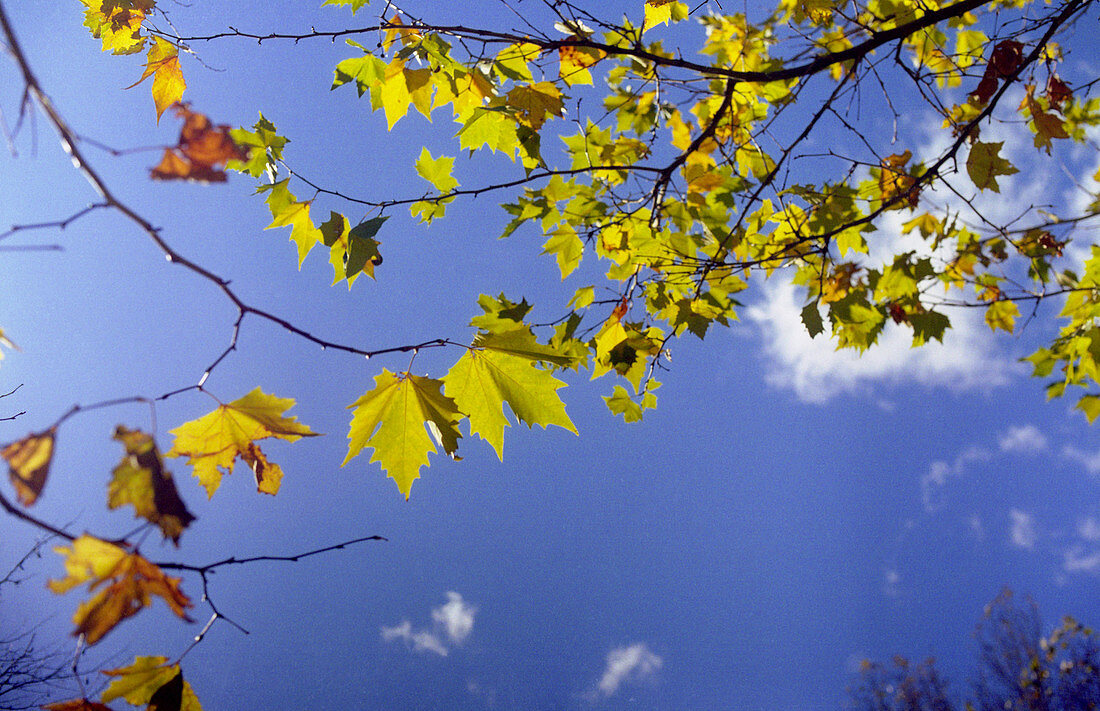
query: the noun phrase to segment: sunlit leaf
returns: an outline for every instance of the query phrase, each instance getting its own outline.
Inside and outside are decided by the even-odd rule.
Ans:
[[[413,481],[418,478],[420,468],[428,464],[428,455],[437,451],[428,432],[429,422],[434,426],[433,433],[447,454],[455,454],[461,436],[456,426],[460,413],[454,401],[441,393],[442,381],[409,374],[397,374],[384,370],[375,379],[375,387],[356,400],[348,409],[354,409],[349,432],[349,449],[342,466],[358,455],[365,446],[374,450],[370,462],[379,462],[389,477],[394,479],[400,491],[408,499]]]
[[[257,388],[242,398],[220,406],[210,413],[170,431],[176,437],[172,447],[165,455],[169,457],[188,457],[187,463],[194,467],[194,473],[211,497],[218,488],[223,475],[231,473],[236,460],[239,456],[249,465],[255,476],[258,492],[270,494],[277,493],[283,472],[277,465],[271,464],[255,444],[260,439],[275,438],[293,442],[303,437],[318,435],[307,426],[298,422],[296,417],[284,418],[283,413],[295,404],[295,400],[267,395]]]
[[[171,474],[164,466],[163,459],[152,437],[145,433],[118,426],[113,437],[124,445],[126,451],[121,461],[112,472],[112,478],[108,486],[108,508],[115,509],[127,504],[133,505],[136,516],[146,519],[160,528],[164,536],[177,544],[183,531],[195,518],[187,509],[179,495]]]
[[[167,576],[162,570],[138,554],[132,554],[115,545],[88,535],[83,535],[72,542],[71,548],[58,547],[54,550],[65,557],[66,578],[49,581],[48,586],[54,593],[62,594],[79,585],[86,583],[93,597],[80,604],[73,618],[76,628],[73,635],[84,635],[88,644],[95,644],[120,622],[150,605],[152,596],[161,597],[179,618],[190,621],[184,611],[192,604],[179,588],[180,579]]]
[[[32,506],[41,494],[47,479],[53,454],[56,436],[56,427],[40,433],[33,433],[4,447],[0,454],[8,463],[10,480],[15,488],[19,502],[25,506]]]

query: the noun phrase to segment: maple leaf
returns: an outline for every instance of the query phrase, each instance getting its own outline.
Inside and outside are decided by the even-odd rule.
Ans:
[[[505,96],[506,105],[517,110],[516,120],[533,130],[538,131],[544,123],[547,116],[553,117],[562,115],[563,109],[563,97],[557,86],[549,82],[539,82],[534,84],[514,86]]]
[[[471,432],[489,443],[503,462],[503,429],[510,424],[502,411],[506,402],[514,415],[529,427],[557,425],[576,434],[577,430],[565,411],[564,405],[556,391],[565,385],[548,371],[537,367],[536,361],[554,359],[567,364],[573,362],[571,358],[562,356],[549,347],[537,343],[527,329],[518,329],[509,336],[496,334],[475,340],[474,344],[444,376],[445,393],[468,418]]]
[[[139,51],[144,47],[145,39],[140,32],[143,21],[151,13],[155,6],[155,0],[80,0],[85,6],[85,23],[94,37],[102,40],[102,51],[110,51],[114,54],[131,54]]]
[[[643,33],[659,24],[667,24],[671,19],[672,7],[674,0],[645,0],[644,13]]]
[[[225,182],[227,177],[223,167],[230,161],[244,161],[248,155],[234,142],[227,125],[213,125],[206,115],[191,111],[188,105],[178,103],[174,105],[175,115],[184,119],[177,145],[166,150],[161,162],[151,172],[151,178],[158,180],[173,180],[180,179],[201,182]]]
[[[324,237],[320,230],[315,226],[310,216],[311,201],[299,202],[287,189],[288,179],[273,184],[261,186],[258,191],[270,193],[266,200],[274,220],[266,229],[288,226],[292,229],[290,238],[297,246],[299,268],[310,251],[318,243],[323,243]]]
[[[158,124],[164,110],[180,101],[186,86],[179,63],[178,48],[174,45],[160,37],[155,37],[153,46],[148,51],[145,71],[137,82],[126,88],[131,89],[146,80],[149,76],[153,76],[152,93],[156,107]]]
[[[92,598],[80,604],[73,618],[76,628],[73,635],[84,635],[88,645],[95,644],[121,621],[135,614],[151,604],[151,596],[161,597],[178,617],[190,622],[184,610],[192,604],[179,588],[180,579],[167,576],[161,569],[140,555],[128,553],[118,546],[88,535],[84,535],[72,541],[72,548],[58,547],[54,551],[65,556],[66,578],[48,581],[48,588],[56,594],[62,594],[83,583],[88,583],[89,592],[101,588]]]
[[[200,481],[211,498],[220,485],[223,474],[231,473],[237,457],[241,457],[250,467],[255,475],[258,492],[272,494],[277,493],[283,474],[279,465],[270,463],[255,444],[258,439],[277,438],[292,442],[307,436],[318,436],[309,427],[298,422],[296,417],[284,418],[283,413],[295,404],[295,400],[267,395],[257,388],[241,398],[220,406],[212,412],[170,431],[175,437],[173,447],[164,455],[170,457],[188,456],[188,463],[194,467],[193,473]]]
[[[441,194],[448,193],[458,187],[459,183],[452,175],[455,158],[446,156],[442,156],[433,159],[425,145],[414,164],[418,174],[433,185]]]
[[[160,528],[165,538],[170,539],[177,545],[182,532],[195,518],[187,509],[180,497],[171,474],[164,466],[163,458],[157,448],[152,436],[137,430],[131,430],[119,425],[112,437],[124,445],[125,453],[122,460],[112,471],[112,478],[108,486],[108,508],[115,509],[127,504],[133,505],[136,517],[144,518]]]
[[[34,504],[44,488],[52,459],[56,436],[56,427],[43,432],[31,434],[4,447],[0,454],[9,464],[9,475],[20,503],[28,507]]]
[[[600,49],[566,44],[559,48],[559,76],[567,85],[582,84],[592,84],[593,80],[589,68],[597,63],[607,55]],[[580,40],[585,38],[574,35],[570,40]]]
[[[1009,161],[1000,156],[1000,151],[1003,146],[1003,142],[985,143],[978,141],[971,147],[966,166],[968,173],[977,188],[982,190],[989,189],[995,192],[1000,192],[996,177],[1004,175],[1010,175],[1020,172]]]
[[[920,190],[915,188],[917,180],[905,172],[904,168],[912,156],[911,151],[907,150],[901,154],[894,154],[885,158],[880,165],[879,187],[881,192],[881,200],[885,203],[889,202],[900,196],[905,196],[906,200],[892,205],[890,209],[900,209],[905,206],[914,207],[918,204]]]
[[[348,6],[352,10],[353,15],[362,7],[368,4],[370,0],[326,0],[322,4],[322,6],[330,5],[337,6]]]
[[[108,676],[117,677],[102,694],[102,700],[106,702],[121,698],[134,706],[147,705],[147,711],[203,711],[189,683],[184,679],[178,664],[168,664],[168,658],[161,656],[150,657],[138,656],[132,665],[102,672]]]
[[[428,455],[437,451],[425,427],[433,427],[433,434],[447,453],[454,456],[461,436],[456,425],[461,415],[453,399],[440,393],[442,381],[407,373],[396,374],[384,369],[375,379],[375,387],[356,400],[349,408],[354,410],[349,431],[349,450],[341,466],[345,465],[366,447],[374,449],[370,462],[379,462],[389,477],[393,479],[408,500],[413,480],[419,478],[419,469],[428,464]]]

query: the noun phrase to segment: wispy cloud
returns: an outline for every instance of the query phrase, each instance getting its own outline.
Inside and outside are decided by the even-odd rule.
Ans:
[[[1036,427],[1032,425],[1010,426],[1007,431],[998,436],[998,444],[1001,451],[1013,453],[1032,454],[1044,451],[1048,445],[1047,437]]]
[[[1028,550],[1034,550],[1037,539],[1037,531],[1033,516],[1027,512],[1017,509],[1011,509],[1009,513],[1011,521],[1010,532],[1010,542],[1016,547]]]
[[[622,684],[638,682],[654,675],[663,666],[663,659],[654,653],[643,643],[637,643],[632,645],[613,649],[607,654],[605,670],[598,684],[598,691],[608,697],[616,693]]]
[[[1065,445],[1062,450],[1062,455],[1066,458],[1079,464],[1091,475],[1100,475],[1100,451],[1093,453],[1084,451],[1072,445]]]
[[[403,640],[410,645],[414,652],[430,652],[446,657],[449,651],[440,638],[432,632],[425,630],[414,631],[410,621],[404,620],[397,625],[390,627],[382,626],[381,633],[383,640],[388,641]]]
[[[1063,569],[1065,573],[1100,573],[1100,528],[1100,520],[1090,516],[1079,521],[1075,531],[1077,540],[1063,551]]]
[[[390,627],[382,626],[380,632],[383,640],[388,642],[402,640],[415,652],[429,652],[446,657],[453,646],[460,644],[472,633],[476,608],[464,601],[460,594],[453,591],[446,592],[447,603],[432,609],[431,614],[434,623],[432,629],[414,629],[410,620],[403,620],[398,624]]]
[[[1064,552],[1063,570],[1068,573],[1082,572],[1093,573],[1100,573],[1100,550],[1088,550],[1085,546],[1078,544],[1071,547]]]
[[[928,470],[922,477],[920,481],[923,508],[929,513],[933,512],[939,508],[943,502],[942,490],[951,479],[961,477],[969,464],[987,461],[991,458],[991,454],[984,448],[971,445],[958,454],[951,463],[939,459],[931,463]]]

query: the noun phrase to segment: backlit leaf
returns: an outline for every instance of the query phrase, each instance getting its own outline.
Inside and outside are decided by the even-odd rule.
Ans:
[[[121,698],[134,706],[148,705],[145,711],[203,711],[190,685],[183,677],[178,664],[168,664],[168,659],[162,656],[150,657],[138,656],[131,666],[103,671],[106,676],[116,677],[102,694],[102,701],[107,702]]]
[[[194,474],[204,486],[209,496],[213,495],[220,485],[223,474],[231,474],[236,458],[241,457],[253,469],[259,493],[277,494],[283,471],[277,465],[269,463],[254,442],[267,438],[277,438],[292,442],[304,437],[318,435],[307,426],[298,422],[296,417],[284,418],[283,413],[295,404],[295,400],[267,395],[257,388],[241,398],[220,406],[210,413],[170,431],[175,437],[173,446],[165,455],[169,457],[188,456],[188,463],[194,467]]]
[[[434,425],[434,434],[445,452],[452,455],[456,452],[460,435],[456,425],[461,415],[454,401],[441,393],[442,381],[405,373],[399,375],[385,370],[375,378],[375,387],[348,407],[354,410],[349,431],[349,450],[341,466],[345,465],[366,447],[374,449],[370,462],[379,462],[389,477],[394,479],[399,489],[408,500],[413,481],[418,478],[420,467],[428,465],[428,455],[437,451],[427,429],[428,423]]]
[[[33,433],[4,447],[0,454],[9,464],[9,475],[20,503],[25,506],[32,506],[41,494],[47,479],[54,449],[56,434],[56,427],[40,433]]]
[[[96,593],[92,598],[80,604],[73,618],[76,628],[73,635],[84,635],[88,645],[95,644],[120,622],[150,605],[152,596],[161,597],[178,617],[190,622],[184,611],[192,604],[179,588],[180,579],[166,576],[163,571],[140,555],[128,553],[118,546],[84,534],[72,542],[72,548],[58,547],[54,550],[65,557],[66,578],[48,581],[48,588],[56,594],[62,594],[81,584],[87,583],[89,591]]]
[[[323,235],[313,222],[310,215],[311,201],[299,202],[287,187],[288,179],[272,184],[259,187],[260,192],[270,192],[266,200],[273,218],[272,222],[265,229],[290,226],[292,231],[290,239],[296,244],[299,268],[308,254],[315,245],[323,242]]]
[[[149,50],[144,72],[139,80],[127,88],[132,88],[153,75],[152,95],[155,103],[158,124],[161,116],[168,107],[180,101],[186,87],[180,66],[177,47],[157,35]]]
[[[151,172],[151,178],[158,180],[173,180],[180,179],[201,182],[225,182],[227,178],[224,168],[229,161],[242,161],[248,156],[235,142],[230,135],[230,128],[226,125],[213,125],[206,115],[191,111],[187,104],[175,104],[175,115],[184,119],[177,145],[166,150],[161,162]]]
[[[144,518],[160,528],[164,536],[177,544],[183,531],[195,518],[187,509],[179,495],[171,474],[164,466],[163,459],[152,437],[145,433],[118,426],[113,437],[124,445],[126,451],[121,461],[112,472],[112,478],[108,486],[108,508],[115,509],[127,504],[133,505],[136,517]]]
[[[576,428],[566,414],[564,406],[556,390],[566,385],[552,376],[549,371],[536,367],[535,359],[520,355],[513,349],[496,349],[492,347],[493,336],[484,341],[475,343],[477,347],[469,349],[443,378],[446,395],[453,398],[459,410],[469,418],[471,432],[480,436],[492,446],[503,461],[503,428],[509,424],[503,413],[503,406],[505,402],[518,419],[530,427],[536,424],[546,427],[556,425],[576,433]]]
[[[1001,192],[995,177],[1003,175],[1012,175],[1020,171],[999,154],[1004,142],[988,143],[977,141],[971,147],[966,166],[969,175],[975,186],[982,190],[989,189],[995,192]]]
[[[94,37],[102,40],[102,49],[117,54],[130,54],[140,51],[144,46],[145,38],[140,31],[145,18],[151,13],[155,5],[155,0],[80,0],[85,6],[85,23]]]
[[[443,156],[433,159],[425,145],[414,165],[418,174],[433,185],[441,193],[448,193],[458,187],[459,183],[452,175],[455,160],[453,157]]]

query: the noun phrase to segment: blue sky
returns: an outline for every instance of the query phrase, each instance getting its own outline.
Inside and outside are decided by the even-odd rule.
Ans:
[[[292,413],[327,437],[269,448],[287,474],[278,497],[259,497],[242,468],[209,501],[179,461],[171,463],[184,499],[198,519],[176,550],[146,542],[147,557],[205,563],[232,555],[290,554],[373,533],[390,539],[300,561],[224,568],[211,579],[214,600],[248,635],[220,622],[182,664],[205,708],[612,709],[838,709],[859,659],[936,655],[950,672],[966,668],[981,607],[1006,586],[1034,596],[1051,623],[1064,614],[1100,621],[1100,440],[1069,402],[1050,401],[1017,360],[1050,336],[1053,303],[1017,336],[992,336],[977,312],[957,315],[945,346],[915,352],[893,335],[859,362],[800,331],[798,298],[779,279],[756,291],[734,327],[676,344],[657,410],[630,427],[608,414],[599,397],[611,386],[576,376],[563,396],[579,432],[510,429],[503,464],[488,447],[467,441],[464,462],[433,460],[407,502],[364,456],[341,469],[350,404],[382,368],[405,369],[407,356],[371,361],[319,350],[268,324],[246,320],[239,351],[217,368],[208,385],[225,401],[258,387],[298,401]],[[243,297],[331,339],[377,348],[439,337],[464,338],[480,292],[550,304],[572,293],[534,234],[497,241],[504,219],[490,196],[454,205],[445,220],[426,230],[396,216],[380,235],[386,260],[375,281],[330,288],[331,267],[313,254],[299,272],[284,231],[262,231],[271,218],[247,179],[209,187],[148,182],[156,152],[116,158],[89,148],[91,159],[128,204],[157,224],[174,248],[232,281]],[[234,311],[210,286],[164,261],[145,236],[111,214],[94,214],[61,231],[23,232],[8,243],[63,245],[62,252],[4,252],[0,327],[23,348],[0,363],[0,391],[22,384],[4,408],[28,414],[3,424],[5,442],[47,425],[71,405],[133,394],[153,395],[192,383],[229,341]],[[287,160],[302,174],[368,198],[417,195],[425,188],[411,167],[420,146],[453,156],[447,121],[406,118],[391,132],[350,89],[329,93],[332,66],[351,53],[341,45],[237,42],[195,46],[204,65],[185,57],[189,101],[217,122],[250,126],[260,110],[293,140]],[[117,148],[169,144],[178,129],[169,117],[155,127],[147,87],[120,91],[138,77],[140,61],[101,56],[74,3],[7,7],[40,79],[77,132]],[[76,530],[124,532],[133,526],[129,513],[105,513],[103,489],[120,452],[109,436],[116,424],[149,428],[148,408],[125,406],[73,418],[62,429],[49,485],[34,513]],[[17,135],[18,156],[0,153],[0,227],[64,218],[95,199],[40,116]],[[1087,147],[1065,148],[1049,166],[1028,149],[990,211],[1078,200],[1067,174],[1094,190],[1098,158],[1095,137]],[[160,606],[126,622],[88,656],[118,667],[139,654],[179,654],[207,620],[198,579],[184,578],[197,624],[182,625]],[[181,5],[168,11],[185,35],[232,27],[262,31],[346,24],[346,12],[304,4],[274,12],[268,3],[238,2],[231,17]],[[3,600],[3,625],[40,625],[45,638],[66,636],[78,594],[56,599],[41,588],[62,566],[49,552]],[[167,449],[167,430],[210,409],[205,396],[173,398],[157,407],[158,442]],[[36,531],[7,517],[0,520],[0,569],[22,556]],[[509,162],[459,160],[455,175],[468,186],[512,174]],[[499,20],[495,3],[443,8],[439,19],[486,25]],[[0,68],[0,106],[11,124],[22,88],[10,61]],[[918,156],[943,141],[917,115],[904,127]],[[424,352],[413,370],[439,376],[451,355]],[[891,247],[905,242],[887,220],[881,238]],[[1094,51],[1068,59],[1095,68]],[[607,6],[638,15],[640,2]]]

